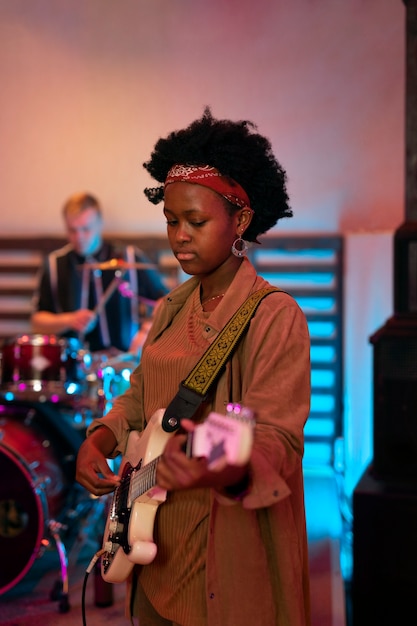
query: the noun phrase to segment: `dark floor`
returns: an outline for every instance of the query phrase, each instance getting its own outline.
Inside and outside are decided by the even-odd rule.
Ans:
[[[85,623],[82,616],[82,598],[85,573],[88,562],[80,562],[69,568],[69,594],[60,597],[57,593],[57,584],[60,580],[58,558],[49,552],[36,562],[30,572],[12,589],[0,597],[0,623],[4,626],[71,626],[84,623],[88,626],[106,626],[116,623],[120,626],[131,624],[124,614],[124,585],[105,585],[93,570],[87,580],[85,599]],[[313,614],[312,626],[345,626],[343,591],[335,562],[338,557],[336,544],[325,540],[313,543],[310,549],[312,606]],[[109,602],[108,606],[96,606],[97,602]]]
[[[0,625],[5,626],[72,626],[78,623],[87,626],[99,626],[131,624],[124,614],[124,584],[108,586],[102,583],[95,570],[85,579],[86,570],[95,552],[100,548],[99,537],[101,530],[102,504],[98,501],[83,495],[79,497],[82,503],[65,540],[68,560],[68,593],[61,594],[62,584],[59,554],[52,540],[42,555],[36,559],[25,575],[0,596]],[[332,474],[320,472],[306,473],[306,504],[309,533],[311,588],[313,615],[312,626],[346,626],[346,615],[344,587],[341,575],[339,540],[333,535],[337,529],[338,510],[336,494]],[[2,588],[7,587],[7,565],[2,558],[0,566],[3,579]],[[85,580],[85,621],[83,621],[82,602]],[[313,514],[313,502],[315,514],[319,509],[328,511],[321,517]],[[108,606],[96,606],[96,602],[108,602]]]

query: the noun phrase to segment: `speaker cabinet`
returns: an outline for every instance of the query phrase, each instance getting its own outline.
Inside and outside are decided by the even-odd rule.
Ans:
[[[374,348],[374,397],[373,444],[374,448],[373,465],[375,476],[381,479],[413,481],[417,479],[417,320],[393,317],[371,338]]]
[[[407,221],[396,230],[394,237],[394,310],[396,314],[403,315],[417,315],[417,222],[413,221]]]
[[[352,590],[352,626],[388,626],[412,624],[417,623],[416,595],[417,583],[417,485],[397,483],[375,480],[370,466],[359,482],[353,494],[353,567]]]

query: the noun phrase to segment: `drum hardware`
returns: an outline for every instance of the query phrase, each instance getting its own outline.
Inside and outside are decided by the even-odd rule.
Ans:
[[[65,545],[61,538],[60,531],[67,528],[55,520],[49,520],[48,529],[54,540],[59,557],[61,575],[61,579],[53,588],[50,595],[51,599],[59,601],[59,613],[66,613],[70,610],[69,595],[68,561]]]
[[[106,516],[105,506],[106,498],[97,498],[84,490],[75,509],[69,509],[66,513],[66,518],[73,527],[77,521],[82,521],[81,530],[76,536],[71,548],[67,550],[62,534],[66,534],[68,530],[68,525],[51,519],[48,524],[48,533],[54,541],[54,546],[58,553],[60,566],[60,578],[55,581],[50,592],[50,600],[58,602],[59,613],[66,613],[70,611],[69,588],[69,563],[76,563],[83,549],[96,551],[101,545]],[[43,550],[51,546],[47,538],[43,540]]]
[[[114,399],[129,387],[131,374],[138,364],[139,358],[132,354],[112,350],[95,353],[86,350],[78,339],[38,335],[24,335],[7,341],[1,354],[2,370],[0,385],[0,397],[6,402],[28,402],[32,405],[40,404],[51,405],[57,409],[56,418],[61,419],[62,414],[69,416],[73,427],[81,431],[86,430],[92,420],[105,414],[113,405]]]
[[[75,428],[82,429],[86,429],[94,419],[103,415],[106,402],[104,394],[103,384],[101,380],[101,372],[91,372],[85,376],[82,393],[75,394],[68,400],[67,407],[69,411]]]
[[[136,366],[131,360],[123,361],[111,361],[114,365],[109,365],[104,362],[97,365],[97,369],[87,374],[85,378],[83,393],[75,396],[71,399],[70,405],[73,411],[73,419],[76,427],[82,427],[87,428],[93,419],[104,416],[112,407],[115,399],[129,388],[130,384],[130,377],[133,370]]]
[[[97,379],[101,382],[102,401],[104,402],[102,414],[106,414],[112,407],[114,401],[118,396],[123,394],[130,386],[130,376],[138,364],[138,358],[131,353],[121,353],[114,355],[102,355],[97,371]]]
[[[4,398],[0,402],[0,475],[7,476],[7,480],[0,481],[0,550],[2,561],[8,563],[7,572],[0,568],[0,596],[19,583],[27,574],[35,562],[51,547],[58,551],[60,566],[60,579],[56,581],[49,597],[59,602],[59,612],[67,612],[70,608],[68,593],[68,566],[67,545],[78,521],[82,521],[83,533],[75,541],[72,550],[80,552],[87,533],[94,532],[95,550],[99,548],[105,520],[98,499],[92,500],[88,492],[75,483],[75,459],[89,423],[109,410],[115,397],[127,389],[131,373],[137,364],[132,355],[123,353],[92,355],[81,347],[78,340],[59,339],[55,336],[25,335],[6,343],[1,353],[2,368],[0,394]],[[75,507],[69,504],[74,498],[79,499]],[[92,527],[100,521],[100,531]]]
[[[78,559],[82,550],[87,548],[89,552],[95,552],[102,546],[102,539],[106,517],[106,509],[108,500],[108,496],[96,497],[89,493],[86,498],[82,500],[82,504],[74,512],[74,516],[84,520],[79,532],[69,552],[69,558],[70,562],[75,563]]]
[[[83,437],[57,416],[55,408],[48,405],[31,406],[27,403],[5,403],[0,406],[0,474],[8,479],[0,481],[0,550],[2,561],[8,565],[0,569],[0,595],[12,588],[28,573],[36,559],[41,558],[53,538],[59,556],[61,580],[52,594],[59,602],[59,611],[64,612],[69,611],[68,592],[68,562],[64,537],[74,531],[76,521],[95,505],[88,492],[75,483],[75,458]]]

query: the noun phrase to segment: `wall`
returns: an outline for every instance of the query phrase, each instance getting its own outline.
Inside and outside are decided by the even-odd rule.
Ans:
[[[345,415],[349,479],[352,484],[371,453],[372,388],[369,337],[391,312],[391,235],[404,218],[404,45],[405,5],[399,0],[210,0],[0,0],[0,81],[2,86],[0,116],[1,155],[0,180],[1,195],[0,224],[1,235],[61,234],[60,206],[71,192],[87,188],[100,196],[105,208],[107,233],[165,232],[161,209],[146,202],[142,187],[152,184],[142,167],[158,137],[191,122],[210,104],[215,116],[252,119],[270,140],[289,177],[289,189],[295,216],[278,227],[283,232],[339,232],[347,235],[345,284],[346,314],[346,392]],[[383,282],[378,268],[381,262],[386,269]],[[374,315],[377,301],[384,304]]]
[[[373,348],[369,338],[381,327],[393,313],[393,257],[392,234],[387,231],[370,233],[347,233],[345,239],[346,264],[345,269],[345,325],[344,348],[345,391],[344,412],[344,428],[346,467],[346,492],[350,495],[366,467],[372,459],[373,450]]]
[[[275,151],[287,171],[295,217],[279,226],[281,230],[338,232],[347,230],[395,228],[403,219],[404,36],[405,9],[402,0],[218,0],[56,0],[0,0],[0,79],[2,87],[0,125],[2,167],[0,173],[2,234],[61,233],[60,206],[71,192],[86,188],[98,194],[105,206],[108,230],[123,233],[164,231],[160,208],[149,205],[141,190],[151,182],[141,167],[159,136],[190,123],[210,104],[215,116],[252,119],[271,140]]]

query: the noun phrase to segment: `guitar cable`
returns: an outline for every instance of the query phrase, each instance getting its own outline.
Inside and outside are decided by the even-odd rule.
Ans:
[[[96,552],[90,562],[86,570],[83,583],[82,592],[81,604],[82,608],[82,620],[83,626],[86,626],[86,607],[85,609],[86,591],[88,578],[95,565],[102,555],[107,552],[107,547],[105,547]]]
[[[87,583],[89,575],[102,555],[107,552],[111,549],[111,544],[105,544],[105,547],[96,552],[86,569],[83,583],[82,592],[82,620],[83,626],[86,626],[86,614],[85,605],[86,591]],[[133,615],[130,615],[130,622],[131,626],[134,626]]]

